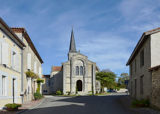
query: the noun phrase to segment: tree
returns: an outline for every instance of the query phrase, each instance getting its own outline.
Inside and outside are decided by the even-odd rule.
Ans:
[[[125,82],[125,80],[129,80],[129,76],[128,73],[121,73],[120,77],[118,79],[118,86],[124,88],[126,87]]]
[[[105,86],[106,87],[110,89],[114,89],[116,85],[116,81],[115,83],[116,78],[116,74],[115,74],[112,72],[100,72],[96,73],[96,79],[100,81],[101,82],[102,92]]]

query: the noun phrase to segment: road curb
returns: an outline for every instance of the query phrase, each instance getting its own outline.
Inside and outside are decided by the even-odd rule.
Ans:
[[[44,97],[38,104],[31,108],[31,107],[27,109],[25,109],[21,111],[16,113],[17,114],[21,114],[28,111],[33,109],[37,107],[42,104],[45,99]]]

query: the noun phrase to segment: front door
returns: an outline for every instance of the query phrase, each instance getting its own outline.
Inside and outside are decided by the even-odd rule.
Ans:
[[[80,80],[78,80],[76,86],[77,84],[77,89],[78,91],[82,91],[82,81]]]

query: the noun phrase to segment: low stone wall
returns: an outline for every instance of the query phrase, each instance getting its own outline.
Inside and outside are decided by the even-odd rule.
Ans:
[[[152,105],[160,109],[160,69],[152,71],[152,90],[151,103]]]

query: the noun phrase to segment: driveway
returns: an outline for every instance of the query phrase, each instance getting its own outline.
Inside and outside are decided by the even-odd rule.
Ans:
[[[23,113],[24,114],[136,114],[136,113],[125,107],[121,104],[120,100],[122,97],[126,97],[123,95],[112,95],[110,96],[86,96],[68,97],[54,96],[50,96],[46,97],[44,101],[37,107],[33,109]]]

